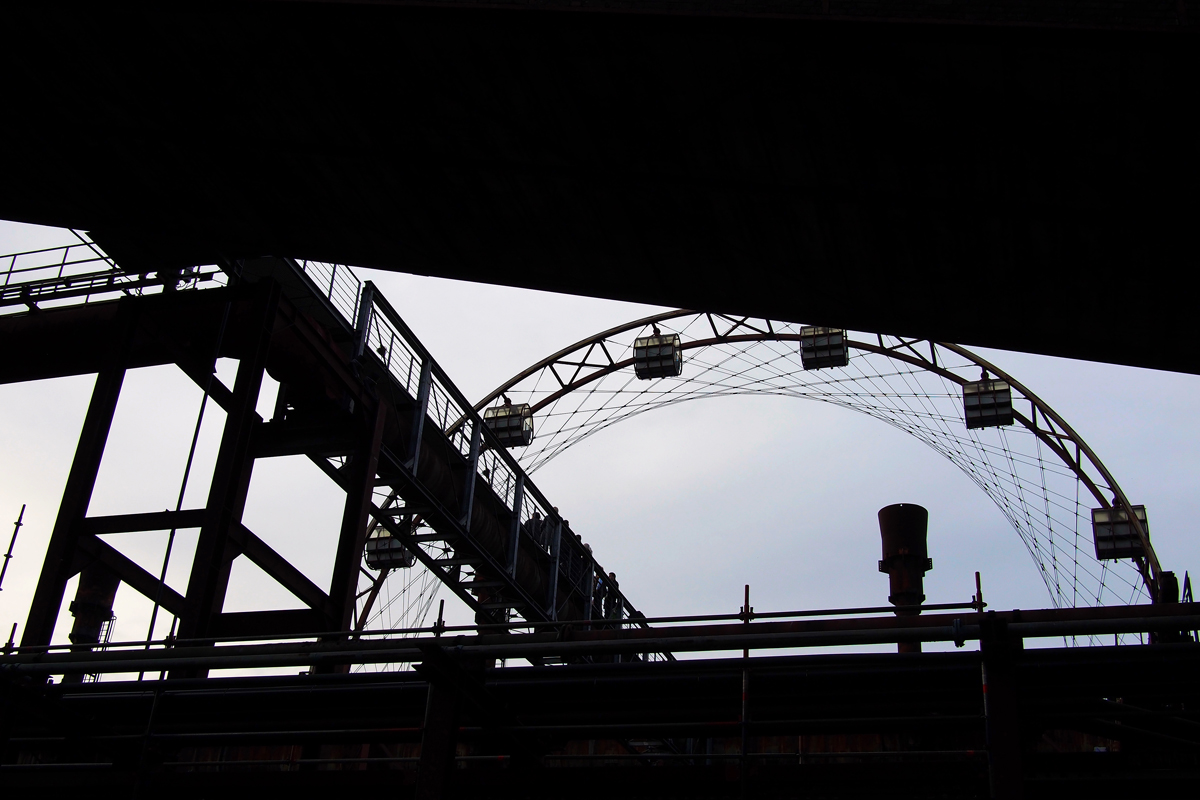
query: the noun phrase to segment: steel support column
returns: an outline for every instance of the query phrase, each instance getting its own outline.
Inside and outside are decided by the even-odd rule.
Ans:
[[[257,305],[256,322],[244,345],[234,385],[232,406],[228,413],[207,502],[205,516],[193,560],[179,632],[181,638],[210,636],[213,620],[222,610],[231,567],[237,548],[230,535],[241,522],[253,468],[252,437],[261,420],[255,411],[260,391],[280,297],[279,285],[272,282],[263,284],[263,292]]]
[[[370,515],[374,485],[386,419],[386,408],[380,401],[368,416],[369,423],[359,444],[349,461],[344,487],[347,491],[329,596],[332,614],[336,617],[329,622],[339,630],[350,630],[353,620],[359,571]]]
[[[429,681],[428,693],[415,795],[415,800],[440,800],[448,795],[448,785],[452,776],[457,743],[458,721],[462,704],[460,692],[440,681]]]
[[[991,793],[993,800],[1020,800],[1023,796],[1022,746],[1018,705],[1018,690],[1014,661],[1021,641],[1008,636],[1005,622],[997,618],[995,612],[987,612],[981,626],[982,681]]]
[[[50,644],[61,606],[67,582],[81,567],[77,542],[92,495],[126,372],[125,363],[136,322],[132,299],[120,302],[113,330],[113,339],[106,363],[98,374],[43,565],[22,638],[22,646]]]

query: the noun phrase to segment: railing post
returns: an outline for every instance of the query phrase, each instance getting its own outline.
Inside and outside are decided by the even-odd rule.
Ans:
[[[417,405],[414,412],[409,457],[406,464],[414,476],[417,474],[423,430],[427,412],[430,394],[432,376],[430,359],[426,358],[422,362],[418,388]]]
[[[364,283],[351,273],[355,280],[354,299],[353,307],[351,311],[352,319],[356,321],[360,312],[362,305],[362,299],[364,288]]]
[[[478,466],[479,455],[481,440],[481,421],[478,417],[472,420],[472,431],[469,450],[468,467],[461,511],[461,523],[465,532],[469,534]]]
[[[514,493],[513,514],[511,529],[511,539],[509,565],[508,571],[510,576],[515,577],[519,550],[519,539],[522,509],[524,498],[524,490],[525,476],[523,472],[517,475]]]
[[[365,352],[371,317],[372,302],[375,289],[373,282],[367,281],[364,286],[358,300],[357,315],[355,323],[355,330],[356,336],[353,357],[358,359]]]
[[[547,616],[552,621],[557,621],[557,595],[561,538],[563,525],[561,518],[556,516],[551,542],[551,571],[549,584]]]
[[[594,599],[594,590],[596,581],[595,570],[595,562],[588,553],[586,560],[586,578],[587,582],[586,593],[585,620],[589,622],[592,618],[592,614]]]

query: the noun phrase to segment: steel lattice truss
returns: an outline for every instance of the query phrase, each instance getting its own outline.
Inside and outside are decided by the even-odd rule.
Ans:
[[[869,415],[912,435],[950,460],[993,500],[1029,551],[1056,608],[1149,601],[1147,586],[1158,567],[1151,550],[1148,561],[1097,561],[1092,545],[1090,508],[1129,503],[1110,474],[1064,420],[1018,382],[988,362],[953,344],[849,333],[850,358],[846,367],[805,371],[799,352],[800,325],[769,320],[677,311],[640,320],[587,339],[527,369],[489,395],[477,408],[488,406],[505,393],[514,402],[532,404],[538,434],[532,445],[518,454],[521,464],[531,473],[577,443],[617,423],[643,413],[694,400],[733,395],[774,395],[825,402]],[[963,419],[962,384],[979,379],[983,368],[1013,385],[1014,426],[968,430]],[[632,369],[632,341],[650,331],[651,324],[682,336],[685,361],[681,377],[637,380]]]

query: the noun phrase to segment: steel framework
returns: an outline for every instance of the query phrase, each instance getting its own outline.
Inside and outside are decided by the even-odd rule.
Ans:
[[[14,356],[0,375],[5,382],[96,371],[98,377],[23,636],[23,645],[49,645],[69,578],[80,574],[72,639],[79,646],[95,642],[84,620],[109,614],[117,585],[128,584],[177,619],[179,638],[349,631],[367,619],[380,583],[363,590],[363,544],[371,526],[382,526],[485,622],[627,619],[640,615],[512,456],[496,443],[479,416],[383,297],[344,266],[283,258],[240,261],[202,269],[128,275],[90,241],[82,244],[8,257],[1,306],[21,312],[0,317]],[[205,508],[100,517],[86,514],[126,371],[132,367],[175,362],[227,416]],[[347,493],[331,586],[318,587],[240,522],[255,460],[290,455],[306,455]],[[245,556],[305,603],[303,610],[229,613],[222,610],[233,559]],[[155,576],[104,541],[104,536],[135,531],[170,531],[161,575]],[[163,578],[175,531],[200,529],[186,594],[169,587]],[[264,421],[255,411],[266,373],[281,383],[272,416]],[[213,378],[216,360],[224,355],[240,361],[232,389]],[[427,582],[415,620],[418,624],[432,597]],[[447,433],[448,423],[466,414],[466,423]],[[72,344],[56,348],[56,337]]]
[[[115,276],[113,264],[69,274],[70,252],[43,252],[39,289],[5,294],[18,313],[0,316],[7,358],[0,370],[4,382],[96,372],[97,379],[21,645],[0,655],[0,772],[15,791],[88,789],[92,796],[246,796],[276,789],[311,798],[351,790],[384,790],[420,799],[453,796],[795,796],[798,786],[810,795],[1020,797],[1024,789],[1057,791],[1063,779],[1104,791],[1117,779],[1172,792],[1195,778],[1195,644],[1188,632],[1200,625],[1194,604],[992,612],[981,602],[923,607],[927,616],[892,616],[893,607],[649,620],[633,609],[550,503],[374,287],[339,265],[278,258],[231,262],[207,270]],[[125,374],[133,367],[176,363],[227,416],[205,507],[116,516],[88,516],[87,510]],[[346,492],[332,582],[318,587],[241,523],[254,461],[284,455],[306,455]],[[554,416],[566,399],[588,397],[626,365],[612,332],[575,358],[566,350],[520,379],[544,373],[558,378],[537,402],[544,419],[576,421],[546,429],[525,457],[536,467],[570,444],[631,414],[697,397],[695,376],[681,376],[682,392],[651,382],[640,405],[616,390],[624,415],[581,404]],[[362,581],[363,540],[376,525],[388,530],[477,613],[474,626],[360,630],[386,580]],[[109,546],[105,536],[182,528],[201,530],[185,594]],[[178,636],[96,645],[118,584],[128,584],[178,619]],[[232,560],[245,555],[304,602],[303,610],[231,613],[222,610]],[[958,385],[965,350],[932,343],[927,363],[914,342],[881,339],[852,346],[905,368],[891,378],[929,374]],[[715,342],[690,338],[691,370],[704,352],[792,342],[793,333],[769,322],[693,314],[713,327]],[[751,658],[748,651],[795,647],[979,640],[980,651]],[[837,393],[834,375],[820,398],[866,411],[921,436],[916,420],[950,420],[933,406],[923,415],[896,404],[895,392]],[[1033,407],[1025,427],[1042,447],[1075,445],[1078,484],[1100,464],[1060,419],[1014,382]],[[1153,645],[1024,651],[1025,637],[1103,636],[1148,632]],[[726,394],[758,390],[804,396],[786,370],[764,383],[730,358],[705,367],[752,382],[716,386]],[[71,644],[50,643],[68,577],[80,574]],[[209,670],[306,667],[305,672],[265,678],[207,678]],[[270,420],[254,411],[267,373],[281,386]],[[740,650],[743,658],[675,661],[661,654]],[[220,356],[240,361],[231,389],[212,377]],[[82,677],[127,670],[158,678],[88,683]],[[355,667],[412,663],[416,670],[353,676]],[[1068,748],[1047,753],[1028,744],[1037,736]],[[1126,749],[1115,759],[1092,757],[1113,742]],[[534,666],[495,669],[508,657]],[[1115,489],[1106,470],[1093,487]]]

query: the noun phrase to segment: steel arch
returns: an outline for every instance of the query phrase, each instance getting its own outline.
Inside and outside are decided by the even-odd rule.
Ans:
[[[1094,451],[1057,412],[1019,381],[994,364],[963,347],[950,343],[876,335],[876,343],[849,337],[847,343],[850,349],[882,356],[936,375],[960,387],[970,380],[939,361],[939,350],[956,356],[968,365],[1007,381],[1013,389],[1014,419],[1071,471],[1101,507],[1125,509],[1147,555],[1134,561],[1142,583],[1152,601],[1158,601],[1161,567],[1144,527],[1138,521],[1128,497]],[[705,319],[713,335],[683,340],[683,350],[696,350],[721,345],[764,342],[798,342],[800,337],[794,324],[760,318],[742,317],[680,309],[644,317],[587,337],[524,369],[480,400],[474,408],[481,410],[532,377],[547,371],[558,385],[531,405],[535,416],[559,400],[633,364],[632,354],[619,350],[615,358],[612,352],[622,345],[613,338],[652,326],[691,317]],[[1028,414],[1016,406],[1021,402],[1028,403]],[[600,428],[581,434],[581,440]]]

